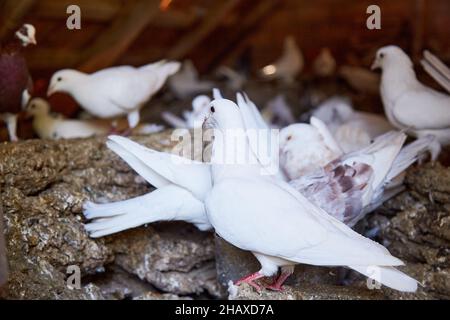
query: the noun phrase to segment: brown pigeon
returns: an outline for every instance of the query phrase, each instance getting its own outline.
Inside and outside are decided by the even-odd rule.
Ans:
[[[27,66],[26,61],[22,53],[23,48],[31,44],[36,44],[35,35],[35,28],[29,24],[24,24],[14,35],[13,39],[5,45],[0,45],[0,118],[7,123],[9,136],[11,141],[17,141],[16,129],[17,119],[17,115],[27,104],[32,92],[32,81]]]

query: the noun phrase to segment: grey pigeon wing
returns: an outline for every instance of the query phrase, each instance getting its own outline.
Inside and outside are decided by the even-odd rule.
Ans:
[[[372,174],[372,169],[367,164],[357,163],[351,166],[349,165],[341,164],[337,161],[334,161],[324,168],[319,170],[314,173],[290,182],[290,184],[307,198],[315,204],[337,219],[347,224],[360,214],[363,207],[363,194]]]
[[[405,126],[415,129],[444,129],[450,127],[450,96],[441,93],[425,87],[424,90],[416,91],[411,91],[401,97],[397,100],[393,109],[393,114],[396,119]]]

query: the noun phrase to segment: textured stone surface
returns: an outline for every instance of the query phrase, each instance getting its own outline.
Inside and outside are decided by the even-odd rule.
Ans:
[[[194,227],[181,223],[165,223],[139,228],[101,239],[90,239],[84,231],[81,204],[88,199],[100,202],[122,200],[149,192],[153,189],[111,152],[105,148],[104,138],[55,142],[41,141],[27,141],[14,144],[0,144],[0,199],[5,216],[6,238],[11,276],[0,297],[22,299],[183,299],[189,296],[214,297],[227,293],[225,289],[220,292],[216,280],[216,264],[220,282],[225,285],[257,267],[252,256],[214,238],[212,234],[199,232]],[[450,210],[450,170],[439,165],[427,165],[410,171],[407,178],[407,191],[392,200],[365,222],[366,230],[377,231],[377,240],[387,246],[392,253],[408,263],[404,270],[425,284],[416,294],[401,294],[388,289],[367,290],[364,278],[354,273],[346,274],[344,287],[342,269],[321,268],[309,266],[298,266],[284,293],[265,291],[259,294],[244,285],[233,295],[238,299],[428,299],[450,298],[449,272]],[[133,139],[159,150],[168,150],[172,145],[169,132]],[[66,285],[66,268],[71,265],[79,265],[83,279],[82,290],[70,290]]]
[[[66,285],[66,267],[73,265],[79,266],[83,277],[101,277],[105,266],[116,264],[124,267],[131,274],[139,276],[161,290],[185,294],[196,294],[205,290],[212,295],[216,291],[212,244],[212,235],[204,234],[185,224],[161,225],[157,229],[144,227],[101,239],[90,239],[83,228],[82,203],[88,199],[101,202],[127,199],[152,191],[151,187],[121,160],[106,148],[103,138],[63,141],[50,141],[32,140],[15,143],[0,144],[0,200],[3,207],[6,228],[5,232],[11,273],[8,282],[0,296],[7,298],[36,299],[83,299],[112,298],[107,291],[105,297],[99,288],[88,283],[80,290],[69,290]],[[137,141],[158,150],[169,150],[173,144],[170,139],[170,131],[146,137],[133,138]],[[119,292],[118,297],[127,295]]]
[[[141,229],[131,230],[114,237],[110,245],[116,256],[115,263],[129,272],[135,274],[140,278],[144,279],[161,291],[184,295],[194,293],[200,293],[206,290],[216,297],[218,289],[214,261],[214,247],[211,233],[199,233],[194,226],[182,223],[164,223]]]
[[[450,168],[446,168],[439,164],[429,164],[410,170],[407,177],[407,191],[385,204],[385,209],[378,214],[371,217],[368,222],[370,227],[379,227],[379,240],[388,247],[392,254],[406,261],[410,262],[407,267],[408,273],[416,277],[425,286],[418,290],[431,297],[438,298],[450,298]]]
[[[320,285],[306,284],[299,286],[292,287],[290,286],[285,286],[283,292],[276,292],[267,290],[263,290],[259,293],[247,284],[244,284],[238,287],[234,287],[230,289],[229,299],[234,300],[318,300],[381,300],[386,298],[380,290],[367,290],[346,286]]]

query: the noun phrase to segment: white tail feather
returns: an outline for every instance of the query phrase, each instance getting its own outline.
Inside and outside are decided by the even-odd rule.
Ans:
[[[417,289],[417,280],[400,271],[393,267],[369,266],[348,266],[352,269],[372,279],[377,281],[382,284],[393,289],[404,292],[415,292]]]
[[[104,204],[95,204],[91,202],[84,203],[84,214],[87,219],[95,219],[90,223],[86,224],[85,228],[91,237],[101,237],[143,225],[149,223],[160,221],[167,221],[180,220],[193,223],[203,230],[205,225],[209,225],[204,208],[203,204],[192,196],[189,192],[176,186],[171,185],[154,191],[145,195],[128,200]]]

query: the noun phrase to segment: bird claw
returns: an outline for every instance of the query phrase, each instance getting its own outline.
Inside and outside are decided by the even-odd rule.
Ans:
[[[265,286],[265,289],[273,291],[280,292],[284,291],[284,287],[282,286],[280,286],[275,284],[272,284]]]
[[[252,280],[247,280],[249,281],[239,281],[235,283],[236,286],[240,286],[241,284],[246,283],[252,287],[259,293],[262,291],[262,288]]]
[[[259,293],[261,292],[262,288],[257,284],[254,281],[263,277],[263,275],[258,272],[257,272],[241,279],[235,282],[235,285],[238,286],[244,283],[246,283],[252,287]]]

